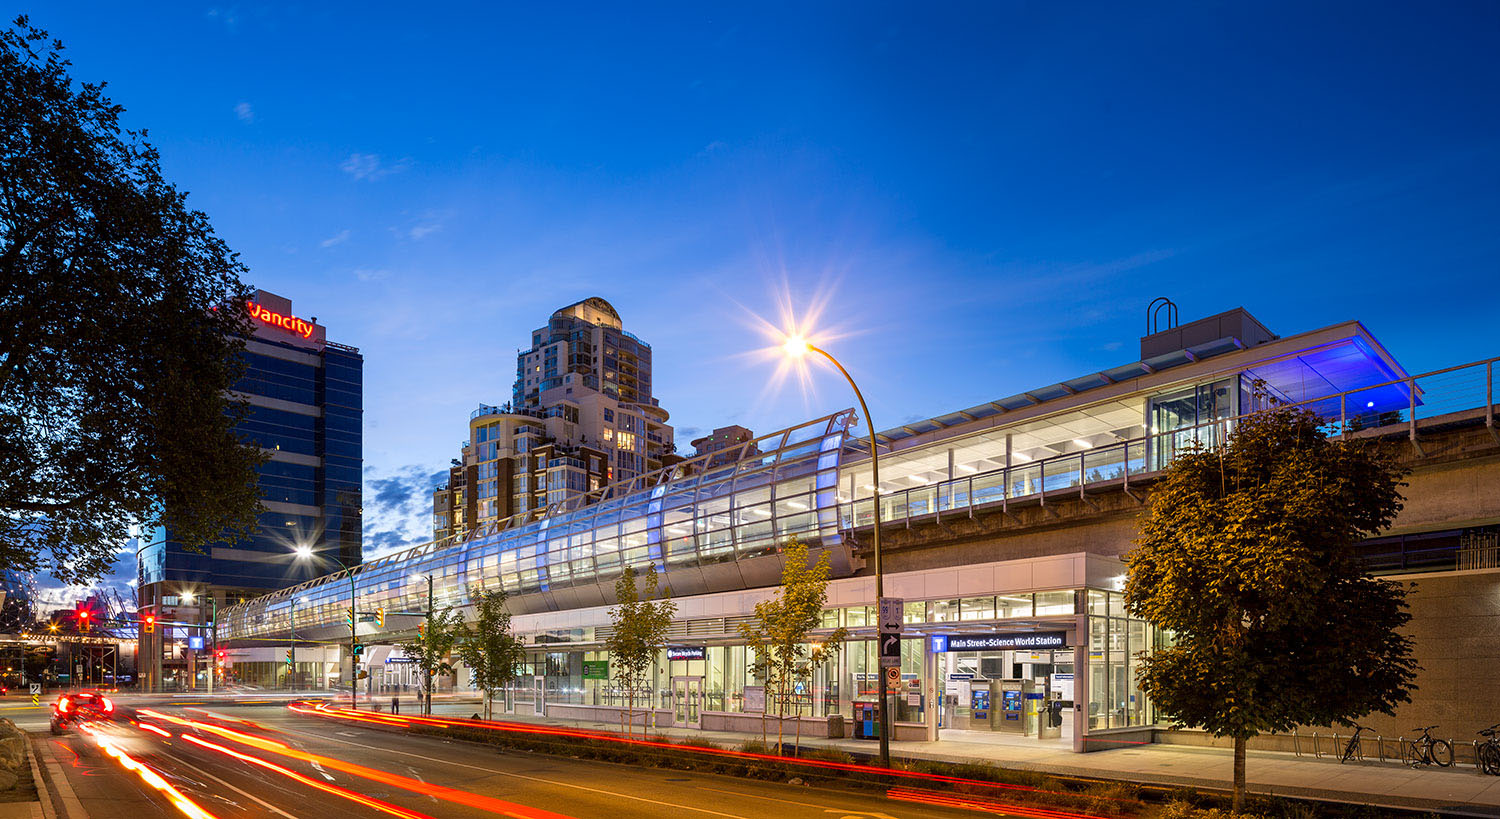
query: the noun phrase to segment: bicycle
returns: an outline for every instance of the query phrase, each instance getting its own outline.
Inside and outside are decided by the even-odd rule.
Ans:
[[[1500,776],[1500,737],[1496,737],[1500,732],[1500,723],[1478,732],[1480,736],[1486,737],[1486,741],[1479,745],[1477,749],[1477,754],[1480,767],[1483,773],[1491,775]]]
[[[1420,728],[1413,728],[1414,731],[1421,731],[1422,735],[1408,744],[1408,761],[1412,766],[1423,765],[1436,765],[1440,767],[1450,767],[1453,762],[1453,751],[1451,743],[1446,740],[1431,738],[1430,731],[1438,726],[1434,725]]]
[[[1372,729],[1356,724],[1352,724],[1356,731],[1350,738],[1344,749],[1340,759],[1341,764],[1357,757],[1362,760],[1361,746],[1361,734],[1366,731],[1371,731]]]

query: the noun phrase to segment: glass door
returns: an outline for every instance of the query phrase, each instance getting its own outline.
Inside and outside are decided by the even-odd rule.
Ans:
[[[537,716],[545,716],[545,676],[537,675],[533,677],[534,683],[533,691],[534,701],[534,714]]]
[[[673,678],[673,703],[674,725],[685,727],[700,728],[704,677],[700,676],[680,676]]]

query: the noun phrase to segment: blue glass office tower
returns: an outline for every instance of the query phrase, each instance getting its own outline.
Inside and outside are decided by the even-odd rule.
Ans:
[[[263,497],[258,529],[246,541],[209,544],[200,551],[190,551],[161,528],[141,539],[147,543],[138,552],[138,603],[143,613],[153,611],[161,622],[209,623],[215,609],[361,563],[362,359],[358,349],[328,341],[316,318],[299,318],[287,299],[261,290],[250,305],[255,331],[242,353],[247,368],[234,390],[247,400],[251,409],[238,428],[245,439],[261,447],[270,458],[259,469],[258,485]],[[206,666],[194,673],[192,659],[164,651],[160,680],[171,689],[205,684]],[[171,645],[149,645],[163,638],[143,633],[141,658]],[[184,638],[200,632],[184,630],[167,638]],[[313,556],[298,558],[298,550],[311,550]],[[150,670],[144,661],[140,672],[149,678]]]

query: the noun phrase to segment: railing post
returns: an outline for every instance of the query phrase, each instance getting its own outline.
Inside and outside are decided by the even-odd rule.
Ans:
[[[1411,443],[1416,450],[1419,456],[1423,454],[1417,439],[1417,425],[1415,395],[1417,386],[1415,378],[1408,380],[1409,392],[1409,438]]]
[[[1037,462],[1039,476],[1038,481],[1039,486],[1038,491],[1039,502],[1040,506],[1045,507],[1045,469],[1046,459],[1042,459]]]
[[[1078,474],[1080,499],[1085,498],[1085,453],[1080,451],[1079,458],[1079,467]]]
[[[1486,379],[1485,424],[1491,435],[1500,441],[1500,434],[1497,434],[1495,427],[1494,408],[1495,403],[1494,388],[1494,360],[1486,362]]]
[[[1343,437],[1347,428],[1347,393],[1340,394],[1340,425],[1339,436]]]

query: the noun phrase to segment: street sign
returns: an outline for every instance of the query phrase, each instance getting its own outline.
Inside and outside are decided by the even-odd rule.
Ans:
[[[900,598],[883,597],[878,600],[879,652],[879,665],[883,668],[900,667],[901,634],[904,608],[904,600]]]
[[[29,688],[33,706],[38,705],[42,689],[41,683],[30,683]]]
[[[884,671],[888,689],[893,689],[901,684],[901,672],[899,667],[887,667]]]
[[[902,630],[904,610],[904,599],[900,598],[883,597],[878,600],[878,614],[879,630],[881,634],[899,634]]]

